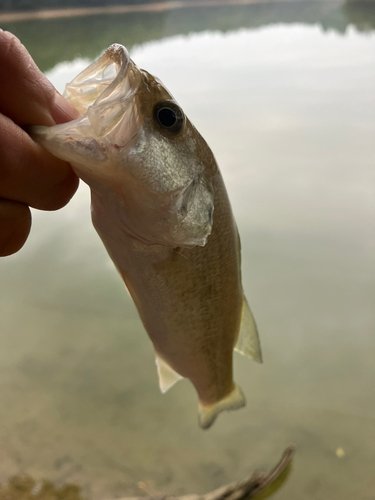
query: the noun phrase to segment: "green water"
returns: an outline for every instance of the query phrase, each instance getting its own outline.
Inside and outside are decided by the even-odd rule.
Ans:
[[[260,328],[265,365],[261,366],[235,355],[235,377],[249,399],[246,409],[221,416],[209,432],[197,428],[197,396],[188,381],[180,382],[164,396],[159,393],[152,348],[135,310],[90,223],[88,190],[83,186],[68,206],[57,213],[34,212],[33,231],[23,251],[0,262],[0,481],[20,471],[61,483],[77,481],[94,500],[143,494],[204,492],[246,476],[255,468],[268,469],[291,442],[298,448],[293,470],[288,482],[272,498],[283,500],[369,500],[375,498],[375,278],[375,196],[375,57],[374,8],[312,1],[286,4],[172,11],[161,14],[89,17],[66,20],[24,22],[5,26],[18,35],[58,89],[113,41],[127,44],[136,63],[163,79],[212,148],[225,178],[242,238],[244,287]],[[335,453],[340,447],[345,453],[340,459]]]

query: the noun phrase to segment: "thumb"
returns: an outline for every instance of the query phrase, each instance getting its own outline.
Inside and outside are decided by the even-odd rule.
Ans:
[[[50,109],[51,116],[55,123],[58,124],[67,122],[77,118],[81,115],[55,88],[55,95],[52,101]]]

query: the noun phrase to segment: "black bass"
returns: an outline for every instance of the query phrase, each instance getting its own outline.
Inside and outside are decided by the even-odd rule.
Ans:
[[[199,422],[202,428],[208,428],[222,410],[236,409],[245,405],[245,396],[233,380],[233,348],[261,363],[261,353],[256,325],[243,292],[240,265],[240,240],[223,180],[211,150],[172,96],[159,80],[136,66],[123,46],[114,44],[98,59],[66,86],[65,98],[82,113],[82,117],[66,124],[50,127],[33,127],[32,136],[54,155],[71,163],[76,174],[91,187],[93,224],[123,279],[137,309],[154,347],[161,391],[165,392],[181,377],[189,378],[196,390],[199,398]]]

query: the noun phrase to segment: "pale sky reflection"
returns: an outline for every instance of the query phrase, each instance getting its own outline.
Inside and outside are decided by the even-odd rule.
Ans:
[[[333,32],[323,33],[319,27],[277,25],[256,30],[241,30],[229,33],[207,32],[170,38],[133,48],[131,55],[139,66],[158,76],[170,89],[212,148],[225,178],[240,225],[268,231],[314,232],[361,238],[373,244],[375,237],[371,224],[375,207],[372,185],[375,180],[374,158],[375,114],[375,94],[369,90],[375,86],[375,34],[361,34],[350,28],[345,36]],[[71,78],[87,65],[88,61],[79,59],[69,63],[61,63],[47,75],[60,91]],[[63,210],[66,216],[77,209],[75,202]]]
[[[15,255],[1,260],[0,341],[0,418],[0,481],[19,471],[86,486],[85,495],[96,500],[140,495],[136,481],[153,480],[159,494],[202,493],[243,477],[262,464],[272,464],[285,446],[295,442],[298,456],[290,481],[276,495],[281,500],[318,498],[348,500],[373,496],[374,416],[375,287],[373,278],[375,241],[374,227],[375,35],[361,34],[350,28],[344,36],[315,27],[277,25],[222,34],[210,32],[176,37],[135,47],[131,53],[136,63],[162,79],[213,149],[228,186],[242,241],[242,273],[244,287],[259,327],[265,363],[261,366],[235,355],[235,379],[248,397],[247,409],[223,415],[209,433],[202,433],[196,424],[196,393],[186,380],[163,396],[159,393],[152,345],[124,288],[90,222],[90,194],[83,184],[68,206],[57,212],[34,212],[33,228],[25,247]],[[57,65],[48,75],[59,90],[89,63],[79,59]],[[337,448],[345,449],[346,457],[337,464]]]

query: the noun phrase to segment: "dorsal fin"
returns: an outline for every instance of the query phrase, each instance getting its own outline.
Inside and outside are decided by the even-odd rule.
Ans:
[[[234,350],[262,364],[262,355],[257,327],[253,316],[245,296],[243,296],[242,312],[240,329],[237,341]]]
[[[159,385],[160,389],[163,394],[167,392],[175,383],[183,377],[174,370],[163,360],[155,353],[156,363],[158,372],[159,380]]]

